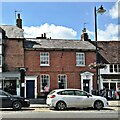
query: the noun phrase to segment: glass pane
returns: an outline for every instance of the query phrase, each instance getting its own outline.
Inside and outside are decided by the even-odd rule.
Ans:
[[[116,83],[110,83],[110,89],[115,90],[116,90]]]
[[[117,65],[114,65],[114,71],[117,72]]]
[[[118,72],[120,72],[120,65],[118,65]]]
[[[110,72],[113,72],[113,65],[110,65]]]

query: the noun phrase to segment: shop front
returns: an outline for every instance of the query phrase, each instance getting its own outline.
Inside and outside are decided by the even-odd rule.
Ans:
[[[116,97],[115,92],[119,90],[120,90],[120,75],[118,74],[114,75],[110,75],[106,74],[107,75],[100,75],[102,76],[102,80],[103,86],[106,90],[107,92],[107,97],[111,99],[116,99]],[[119,95],[119,97],[120,97],[120,96]]]
[[[13,95],[17,95],[20,96],[20,73],[18,72],[3,72],[1,76],[2,76],[1,79],[0,83],[1,85],[1,89],[2,89],[7,92]]]

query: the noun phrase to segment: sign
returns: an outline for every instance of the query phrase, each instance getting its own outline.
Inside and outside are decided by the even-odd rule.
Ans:
[[[25,87],[25,83],[21,83],[21,87]]]

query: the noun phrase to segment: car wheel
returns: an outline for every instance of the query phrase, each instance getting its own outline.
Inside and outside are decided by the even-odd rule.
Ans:
[[[15,101],[12,106],[14,110],[20,110],[21,108],[21,103],[19,101]]]
[[[101,101],[95,101],[94,106],[94,108],[99,110],[103,108],[103,102]]]
[[[56,109],[59,110],[65,110],[66,109],[66,105],[65,102],[61,101],[59,101],[56,106]]]

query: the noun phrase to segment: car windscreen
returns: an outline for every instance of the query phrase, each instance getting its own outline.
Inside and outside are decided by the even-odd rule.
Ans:
[[[49,95],[53,94],[55,91],[56,90],[54,90],[50,92]]]
[[[11,96],[13,96],[7,92],[6,92],[2,90],[0,90],[0,95]]]

